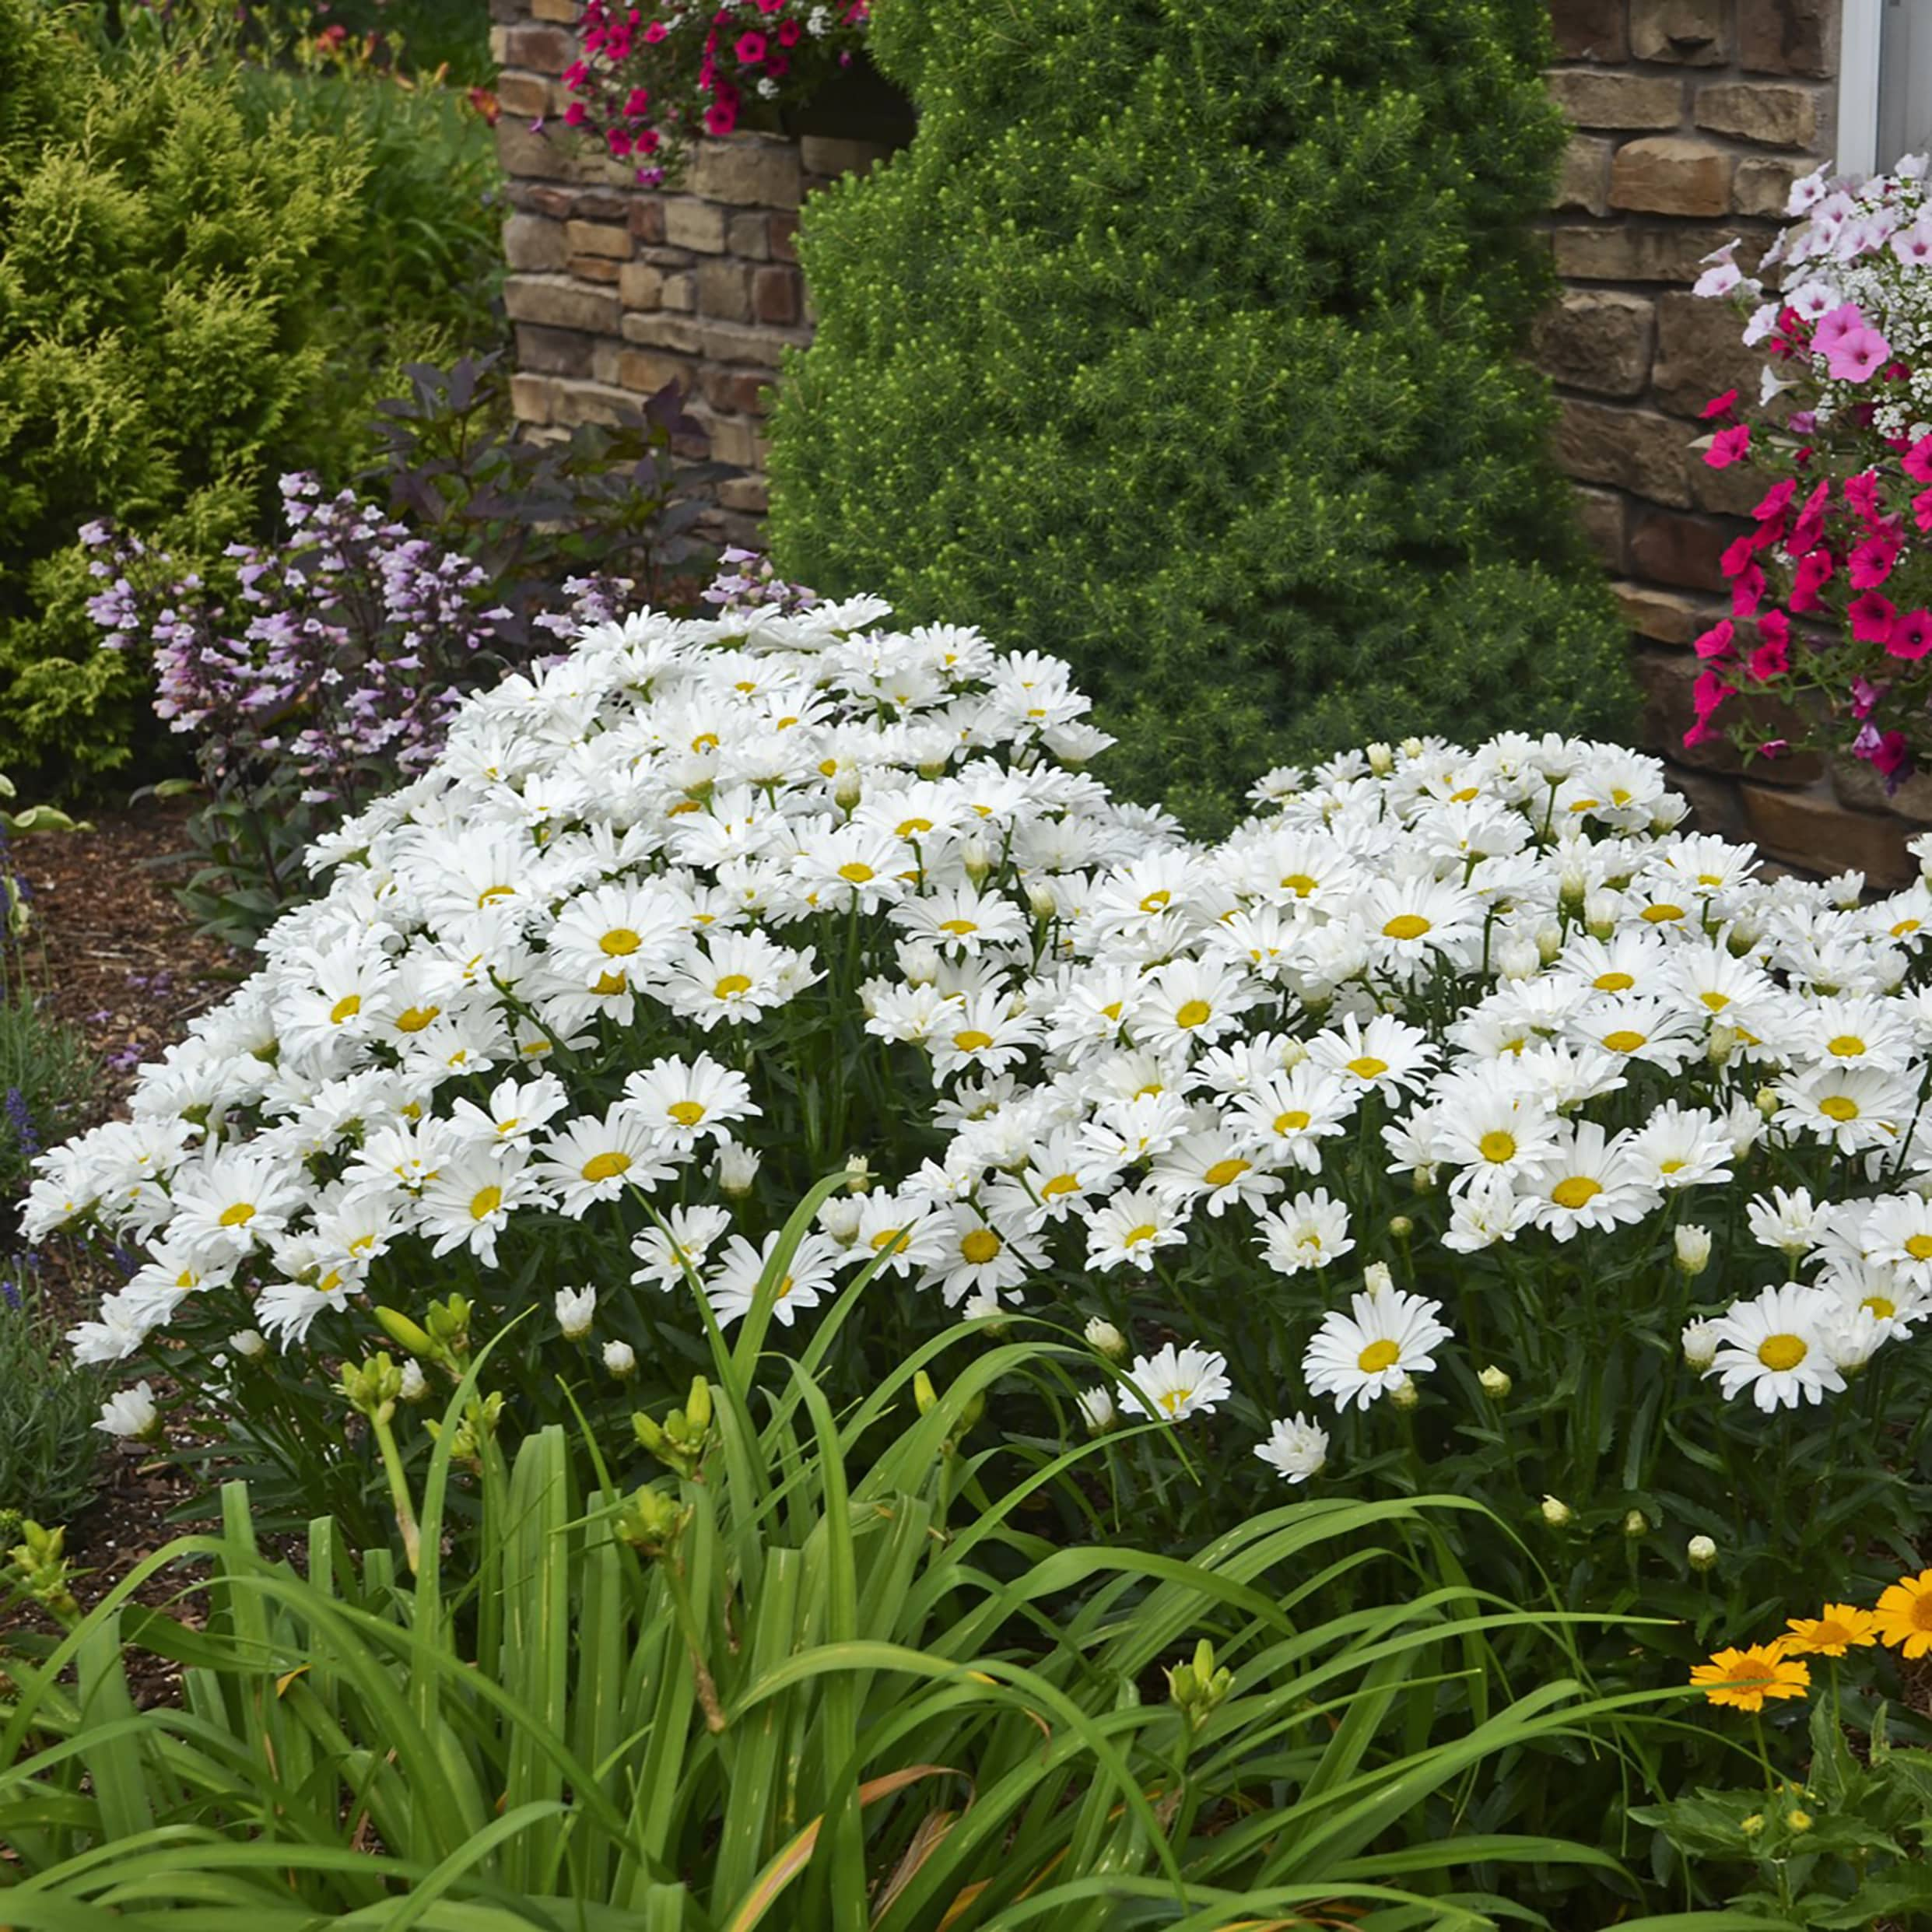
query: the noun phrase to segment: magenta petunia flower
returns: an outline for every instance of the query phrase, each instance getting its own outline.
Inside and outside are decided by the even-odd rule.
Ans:
[[[1744,459],[1748,452],[1751,433],[1748,424],[1739,424],[1716,433],[1703,460],[1713,468],[1723,468]]]
[[[1846,609],[1854,640],[1883,643],[1888,639],[1899,615],[1895,606],[1875,591],[1868,591],[1851,601]]]
[[[767,37],[761,32],[749,30],[740,35],[733,50],[740,65],[749,66],[759,65],[765,60],[767,52]]]
[[[1898,618],[1884,644],[1888,654],[1902,659],[1916,662],[1932,651],[1932,610],[1920,608],[1904,613]]]

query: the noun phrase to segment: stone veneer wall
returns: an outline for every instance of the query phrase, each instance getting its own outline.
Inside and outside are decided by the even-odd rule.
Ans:
[[[710,487],[717,506],[706,533],[731,542],[752,542],[766,505],[762,398],[787,346],[810,341],[810,316],[793,242],[804,195],[846,171],[868,168],[886,150],[864,142],[808,136],[798,139],[749,133],[703,144],[680,192],[639,189],[629,167],[576,153],[573,139],[531,132],[533,117],[559,118],[567,100],[556,79],[575,54],[569,26],[580,10],[579,0],[491,0],[501,115],[496,130],[511,211],[505,225],[506,304],[517,338],[512,403],[519,419],[536,433],[584,421],[611,421],[672,380],[685,388],[689,412],[703,426],[708,447],[692,450],[737,472]]]
[[[1833,152],[1839,0],[1550,0],[1559,59],[1549,84],[1576,128],[1548,226],[1562,293],[1535,329],[1531,352],[1558,386],[1561,413],[1555,448],[1633,633],[1646,742],[1667,755],[1702,824],[1794,864],[1829,871],[1856,865],[1882,883],[1910,875],[1902,821],[1864,773],[1832,774],[1811,758],[1741,770],[1723,745],[1684,750],[1694,636],[1728,608],[1717,560],[1762,485],[1705,465],[1692,445],[1709,396],[1758,377],[1730,308],[1689,295],[1702,255],[1739,233],[1747,266],[1775,231],[1790,182]],[[809,342],[811,319],[793,245],[800,203],[812,188],[885,152],[860,142],[743,135],[704,146],[682,192],[640,191],[624,167],[572,156],[572,142],[531,133],[532,117],[559,114],[577,0],[492,0],[503,114],[497,135],[508,183],[507,304],[517,335],[516,413],[535,432],[604,419],[673,379],[684,384],[715,458],[737,472],[717,486],[714,535],[749,544],[766,506],[761,396],[787,345]],[[1914,821],[1932,823],[1932,780],[1917,780],[1895,801]]]
[[[1533,355],[1559,387],[1559,455],[1634,635],[1647,742],[1667,756],[1704,825],[1802,866],[1863,868],[1875,882],[1900,881],[1916,870],[1902,847],[1909,830],[1865,773],[1831,773],[1812,757],[1741,767],[1722,743],[1681,746],[1696,661],[1690,640],[1730,609],[1718,559],[1764,487],[1761,478],[1708,468],[1692,443],[1706,431],[1698,414],[1709,398],[1736,384],[1755,399],[1760,360],[1740,345],[1736,311],[1689,294],[1703,255],[1737,235],[1747,238],[1737,259],[1748,268],[1777,229],[1790,182],[1834,153],[1839,0],[1551,0],[1560,63],[1549,74],[1552,90],[1575,126],[1548,228],[1562,293],[1534,331]],[[1920,781],[1896,801],[1916,820],[1932,822],[1932,788]]]

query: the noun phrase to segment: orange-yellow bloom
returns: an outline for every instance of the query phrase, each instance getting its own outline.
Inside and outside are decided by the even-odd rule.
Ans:
[[[1908,1658],[1918,1658],[1932,1650],[1932,1568],[1904,1579],[1883,1591],[1876,1606],[1875,1619],[1879,1636],[1886,1644],[1901,1649]]]
[[[1816,1618],[1788,1619],[1789,1635],[1778,1640],[1786,1654],[1818,1654],[1833,1657],[1844,1657],[1851,1648],[1873,1646],[1878,1640],[1879,1626],[1872,1613],[1850,1604],[1828,1603]]]
[[[1762,1710],[1766,1699],[1803,1697],[1810,1686],[1809,1666],[1785,1656],[1781,1640],[1770,1645],[1724,1649],[1716,1653],[1709,1663],[1693,1667],[1690,1681],[1704,1690],[1710,1702],[1753,1712]]]

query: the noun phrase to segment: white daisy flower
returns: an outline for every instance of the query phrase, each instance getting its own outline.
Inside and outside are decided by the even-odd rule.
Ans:
[[[1352,1404],[1365,1409],[1383,1394],[1393,1393],[1415,1375],[1435,1368],[1434,1349],[1453,1333],[1440,1320],[1440,1303],[1418,1295],[1396,1290],[1382,1293],[1358,1293],[1351,1297],[1351,1313],[1331,1311],[1323,1318],[1303,1356],[1303,1373],[1312,1394],[1330,1396],[1344,1411]]]
[[[1272,1421],[1268,1438],[1256,1447],[1254,1453],[1289,1483],[1299,1485],[1320,1474],[1326,1466],[1330,1438],[1327,1432],[1299,1413],[1292,1418]]]
[[[1120,1407],[1130,1413],[1175,1423],[1197,1414],[1209,1413],[1232,1393],[1225,1356],[1194,1342],[1178,1348],[1170,1341],[1152,1355],[1138,1355],[1125,1373],[1125,1379],[1117,1392]]]

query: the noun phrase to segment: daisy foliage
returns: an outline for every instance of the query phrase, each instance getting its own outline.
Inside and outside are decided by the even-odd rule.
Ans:
[[[728,1328],[749,1310],[790,1208],[827,1175],[849,1176],[784,1268],[771,1345],[801,1348],[860,1269],[875,1275],[829,1360],[859,1390],[959,1315],[1119,1331],[1137,1366],[1050,1425],[1069,1436],[1123,1414],[1149,1422],[1106,1449],[1149,1458],[1206,1432],[1232,1452],[1196,1460],[1201,1484],[1453,1484],[1511,1516],[1677,1573],[1692,1533],[1776,1565],[1783,1536],[1837,1588],[1845,1550],[1917,1516],[1932,1275],[1932,1004],[1925,963],[1932,892],[1765,878],[1751,849],[1688,832],[1656,760],[1622,748],[1552,737],[1371,747],[1261,780],[1253,815],[1219,844],[1194,844],[1161,812],[1117,802],[1086,766],[1106,745],[1064,663],[949,626],[893,630],[883,603],[862,599],[680,621],[649,612],[586,629],[566,657],[466,700],[435,763],[312,849],[325,890],[272,930],[255,977],[140,1075],[131,1113],[44,1156],[26,1215],[35,1240],[65,1229],[128,1258],[128,1281],[72,1334],[79,1359],[171,1381],[295,1460],[346,1453],[316,1394],[328,1371],[440,1295],[461,1294],[480,1335],[523,1313],[503,1415],[515,1429],[682,1386],[703,1334],[692,1283]],[[1847,1540],[1838,1499],[1879,1515]]]

